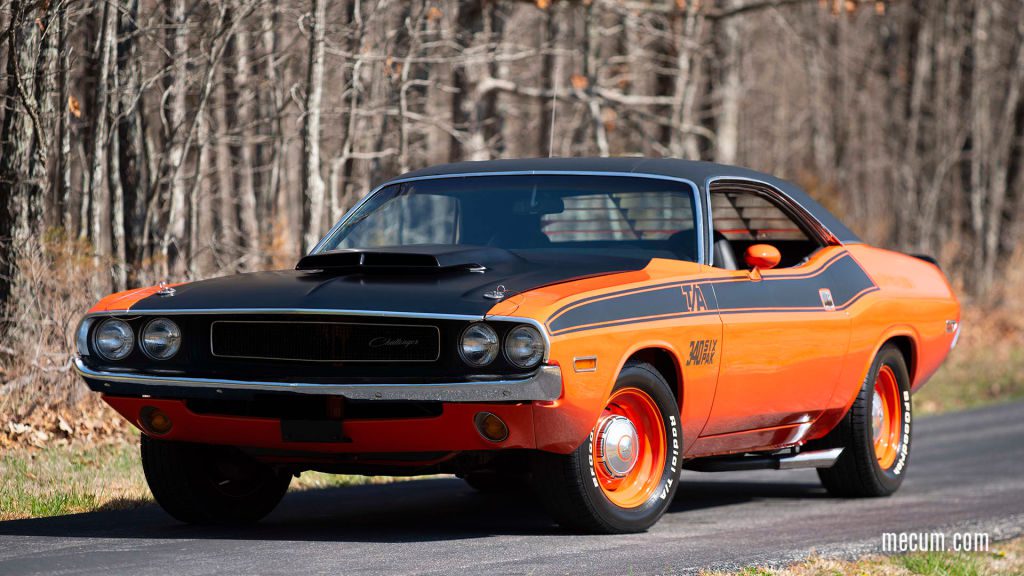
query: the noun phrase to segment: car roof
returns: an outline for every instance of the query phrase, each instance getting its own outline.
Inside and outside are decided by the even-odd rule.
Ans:
[[[436,165],[408,172],[385,183],[414,178],[487,173],[522,172],[602,172],[660,176],[690,180],[703,189],[709,178],[743,178],[756,180],[770,185],[781,191],[811,214],[843,244],[860,243],[859,237],[797,185],[764,173],[745,168],[708,162],[663,158],[626,157],[608,158],[583,157],[579,158],[541,158],[468,161]]]

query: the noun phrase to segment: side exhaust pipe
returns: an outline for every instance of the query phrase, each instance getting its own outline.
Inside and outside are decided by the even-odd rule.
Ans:
[[[696,471],[709,472],[742,471],[766,469],[785,470],[805,468],[828,468],[833,466],[843,451],[843,447],[831,449],[810,451],[783,455],[752,455],[700,458],[684,462],[683,468]]]

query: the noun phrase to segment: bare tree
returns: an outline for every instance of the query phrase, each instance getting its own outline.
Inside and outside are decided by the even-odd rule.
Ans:
[[[321,172],[320,139],[324,67],[326,12],[326,0],[312,0],[309,29],[309,42],[305,104],[303,128],[303,186],[306,196],[304,213],[306,233],[304,239],[304,248],[309,251],[318,241],[323,228],[325,200],[325,187]]]
[[[15,239],[68,238],[87,242],[117,287],[284,264],[316,243],[323,231],[376,183],[407,169],[453,160],[556,155],[648,155],[734,162],[795,179],[872,242],[909,251],[934,253],[973,296],[992,297],[1019,246],[1024,223],[1024,32],[1020,0],[818,1],[814,0],[622,1],[313,0],[300,5],[272,0],[128,0],[84,3],[7,1],[3,12],[0,180],[0,299],[17,279]]]
[[[186,234],[187,214],[187,190],[182,167],[185,161],[186,117],[187,64],[189,59],[188,46],[188,24],[186,20],[186,0],[167,0],[164,5],[165,19],[166,72],[164,78],[164,115],[163,119],[166,154],[160,175],[169,206],[161,244],[161,250],[165,274],[180,274],[184,271],[187,258]]]

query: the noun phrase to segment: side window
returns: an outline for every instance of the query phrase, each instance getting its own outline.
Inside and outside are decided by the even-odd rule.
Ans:
[[[458,214],[459,204],[457,199],[450,196],[426,194],[412,194],[395,196],[354,226],[350,233],[335,248],[373,248],[393,246],[424,244],[457,244],[459,239],[458,218],[452,218],[452,214]]]
[[[778,268],[794,267],[801,264],[821,246],[820,242],[805,230],[801,224],[754,185],[714,182],[710,189],[713,230],[713,264],[717,267],[729,269],[741,269],[746,267],[743,260],[746,249],[755,244],[770,244],[779,250],[782,257]]]

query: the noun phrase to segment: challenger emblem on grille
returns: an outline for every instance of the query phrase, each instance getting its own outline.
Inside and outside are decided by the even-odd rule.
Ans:
[[[368,346],[372,348],[393,347],[399,347],[407,349],[419,344],[419,340],[416,340],[397,338],[377,337],[372,339],[368,342]]]

